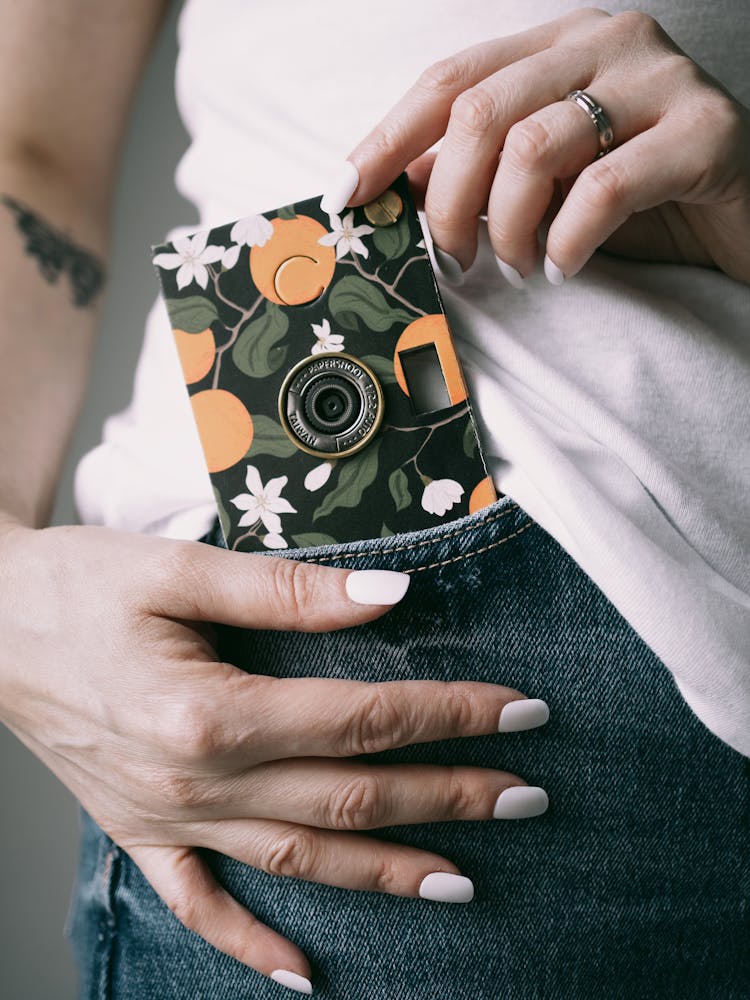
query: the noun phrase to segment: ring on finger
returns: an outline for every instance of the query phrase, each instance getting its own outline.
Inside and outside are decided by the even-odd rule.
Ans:
[[[597,131],[599,144],[599,151],[597,155],[597,159],[609,152],[612,147],[614,139],[612,127],[608,116],[599,103],[589,94],[578,89],[572,91],[566,95],[566,100],[571,100],[584,110],[593,123]]]

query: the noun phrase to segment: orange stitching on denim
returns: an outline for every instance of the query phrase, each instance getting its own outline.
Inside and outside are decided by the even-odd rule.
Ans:
[[[468,525],[443,535],[406,545],[390,548],[351,553],[324,555],[315,557],[316,562],[330,561],[336,559],[342,560],[347,559],[362,558],[375,555],[387,555],[398,552],[403,552],[430,545],[453,538],[471,531],[477,530],[498,520],[519,509],[516,503],[505,510],[475,525]]]
[[[489,544],[479,549],[466,553],[438,562],[427,565],[405,570],[406,573],[413,573],[440,567],[475,556],[482,554],[503,544],[512,539],[517,537],[530,528],[536,526],[534,521],[530,521],[515,532],[495,542]]]

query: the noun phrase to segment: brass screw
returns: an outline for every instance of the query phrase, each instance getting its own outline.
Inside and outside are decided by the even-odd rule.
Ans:
[[[364,215],[372,225],[379,227],[386,227],[395,224],[403,212],[403,202],[397,192],[389,188],[375,199],[364,206]]]

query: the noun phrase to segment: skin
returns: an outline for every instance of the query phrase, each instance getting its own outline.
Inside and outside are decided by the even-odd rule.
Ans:
[[[64,284],[45,282],[22,248],[11,214],[0,214],[5,259],[0,278],[3,420],[0,424],[0,710],[4,722],[50,767],[134,861],[180,921],[219,948],[266,975],[279,967],[310,977],[310,964],[295,945],[257,920],[216,884],[194,847],[212,848],[267,871],[341,886],[415,896],[424,874],[458,869],[446,858],[363,836],[360,831],[397,823],[489,818],[499,791],[524,779],[498,770],[415,766],[367,767],[346,758],[414,742],[495,732],[502,705],[523,695],[496,684],[418,682],[368,683],[262,677],[217,662],[206,623],[315,630],[356,626],[388,610],[352,604],[345,594],[346,571],[223,552],[193,543],[127,536],[96,527],[43,528],[87,376],[98,312],[73,306]],[[568,277],[576,273],[600,244],[629,256],[681,261],[718,267],[739,280],[750,281],[748,113],[688,60],[649,17],[584,11],[511,38],[490,41],[430,67],[376,129],[350,154],[362,177],[351,204],[374,198],[405,167],[425,199],[428,222],[436,243],[468,269],[475,255],[479,215],[486,214],[495,254],[527,276],[535,265],[538,226],[551,218],[546,252]],[[0,1],[5,29],[0,36],[0,191],[32,209],[87,250],[105,259],[114,177],[127,110],[164,8],[153,0],[66,0],[51,6],[43,0]],[[595,163],[596,132],[580,109],[558,98],[577,86],[592,91],[610,113],[618,148]],[[424,152],[444,136],[438,157]]]
[[[486,214],[489,236],[496,255],[526,278],[537,264],[539,226],[549,223],[545,252],[568,278],[576,274],[599,247],[634,259],[671,261],[717,267],[739,281],[750,283],[750,119],[747,111],[677,47],[653,18],[637,11],[611,16],[602,10],[584,9],[522,33],[473,46],[427,68],[414,85],[348,157],[360,173],[360,183],[349,203],[356,206],[372,199],[405,168],[423,199],[429,228],[436,245],[468,270],[476,255],[479,217]],[[560,99],[575,88],[590,92],[608,112],[615,136],[614,150],[597,161],[598,135],[590,119],[572,102]],[[425,151],[442,138],[437,155]]]
[[[81,251],[106,267],[113,187],[127,111],[165,8],[152,0],[67,0],[51,5],[44,0],[0,0],[0,194],[0,233],[4,254],[0,277],[0,400],[0,635],[0,718],[65,784],[109,835],[127,852],[180,921],[218,948],[266,975],[279,968],[310,977],[309,961],[293,943],[260,922],[217,884],[195,847],[210,848],[267,871],[349,888],[416,897],[422,878],[434,871],[459,873],[449,858],[363,836],[362,831],[393,824],[490,818],[499,792],[524,780],[501,770],[420,766],[372,767],[348,758],[414,742],[496,733],[501,709],[523,694],[500,685],[465,682],[366,682],[264,677],[217,661],[208,622],[221,622],[248,628],[327,630],[357,626],[387,613],[388,607],[354,604],[345,593],[347,571],[223,551],[195,542],[177,542],[89,527],[46,527],[62,460],[84,392],[99,315],[100,295],[73,296],[70,270],[46,278],[18,226],[17,204],[66,244],[52,255],[59,261]]]

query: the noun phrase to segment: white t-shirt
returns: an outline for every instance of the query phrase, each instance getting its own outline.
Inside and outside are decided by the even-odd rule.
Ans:
[[[556,289],[539,273],[519,292],[500,277],[483,228],[478,259],[461,288],[441,287],[482,429],[485,449],[495,482],[558,540],[670,669],[687,703],[717,736],[747,755],[750,749],[750,288],[710,269],[629,262],[598,254],[578,276]],[[294,0],[187,0],[180,21],[176,97],[193,142],[177,167],[176,184],[200,211],[200,226],[175,228],[170,235],[215,225],[321,193],[346,154],[431,62],[481,40],[525,29],[579,5],[555,0],[414,0],[363,5],[341,0],[318,4]],[[83,458],[77,473],[77,503],[84,522],[178,537],[200,537],[216,513],[164,306],[157,300],[148,318],[130,409],[106,421],[103,443]],[[677,0],[646,5],[680,45],[745,103],[750,105],[749,28],[743,0]],[[633,6],[617,0],[610,11]]]

